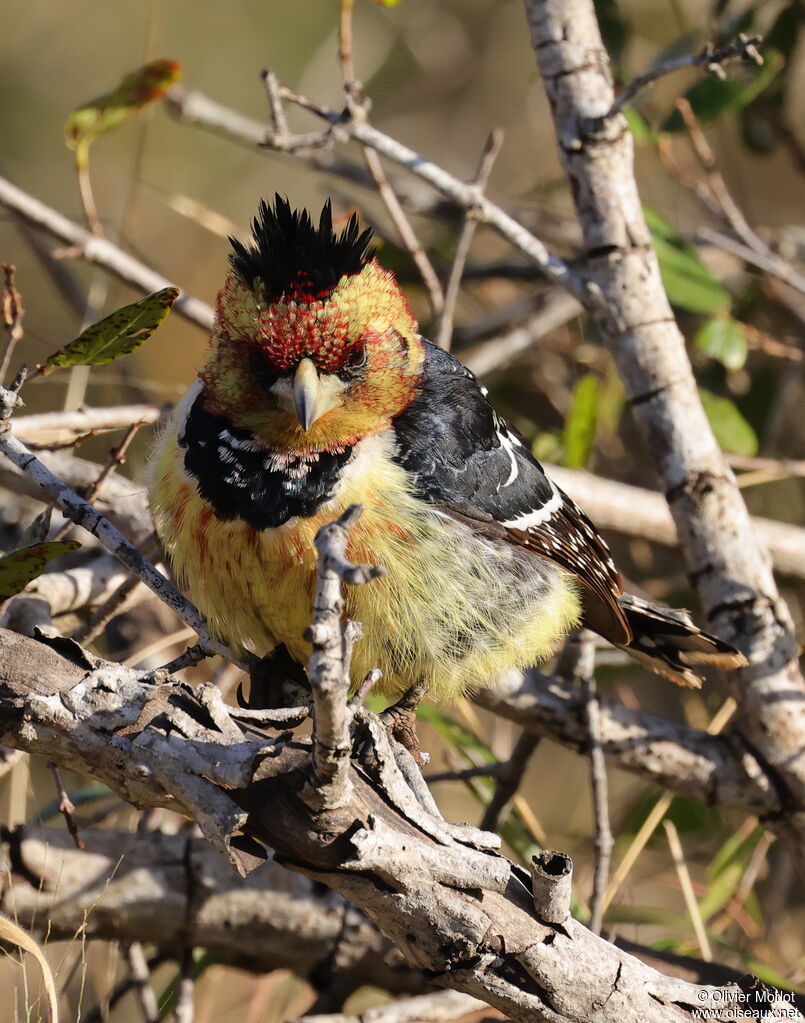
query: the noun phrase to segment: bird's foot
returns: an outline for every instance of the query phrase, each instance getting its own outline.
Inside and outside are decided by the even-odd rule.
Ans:
[[[423,754],[416,731],[416,715],[417,707],[424,697],[426,690],[424,684],[420,682],[411,687],[398,701],[383,712],[380,717],[388,732],[389,736],[405,747],[412,756],[419,767],[424,766],[427,762],[427,755]]]

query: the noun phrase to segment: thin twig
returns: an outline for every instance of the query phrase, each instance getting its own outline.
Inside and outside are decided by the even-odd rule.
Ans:
[[[428,292],[433,316],[440,316],[444,305],[444,293],[437,274],[418,239],[386,174],[379,156],[371,148],[363,147],[364,160],[402,243],[409,253],[416,266]],[[352,47],[352,21],[354,0],[341,0],[339,23],[339,55],[348,109],[353,122],[368,120],[369,105],[362,93],[361,83],[356,80]]]
[[[609,879],[614,841],[610,824],[608,804],[608,788],[606,766],[600,738],[600,723],[595,678],[591,672],[586,681],[587,695],[587,717],[590,739],[591,780],[595,826],[595,867],[593,889],[590,904],[590,927],[596,935],[601,933],[603,921],[603,900]]]
[[[702,168],[706,175],[706,187],[732,229],[738,237],[757,252],[764,254],[770,253],[768,247],[753,230],[730,192],[722,175],[718,168],[715,154],[710,146],[690,103],[686,97],[679,97],[675,105],[688,130],[689,137]]]
[[[116,466],[124,464],[126,452],[142,423],[136,422],[130,424],[119,445],[111,449],[106,462],[102,467],[98,475],[88,489],[85,498],[89,504],[93,504],[97,498],[104,481],[111,475]],[[54,535],[53,540],[60,539],[69,532],[73,524],[68,520]]]
[[[99,218],[91,184],[88,161],[80,162],[76,160],[76,169],[80,198],[88,229],[93,235],[100,236],[104,234],[103,226]]]
[[[563,260],[549,252],[545,245],[521,224],[485,196],[478,196],[477,189],[366,122],[351,120],[349,114],[331,109],[281,85],[279,91],[281,99],[299,106],[327,122],[334,131],[331,141],[341,143],[354,139],[408,170],[414,176],[427,183],[462,210],[476,208],[476,215],[531,259],[546,276],[569,291],[588,309],[598,309],[603,304],[596,287],[590,285]],[[166,97],[170,107],[187,122],[228,135],[248,144],[290,152],[285,146],[274,146],[264,126],[213,100],[196,90],[190,91],[174,84]],[[356,181],[355,167],[338,167],[338,172]]]
[[[353,58],[352,29],[352,21],[354,0],[340,0],[339,35],[339,56],[345,88],[351,90],[356,80]]]
[[[157,998],[151,983],[151,972],[141,944],[135,941],[124,946],[123,951],[130,974],[130,986],[134,992],[144,1023],[159,1023],[160,1017]],[[110,997],[110,1009],[112,1004]]]
[[[593,887],[590,903],[590,929],[597,934],[601,933],[614,841],[609,817],[607,771],[601,740],[601,725],[595,679],[595,635],[586,629],[569,636],[560,655],[556,671],[559,677],[583,685],[586,693],[585,708],[589,740],[590,771],[595,830],[594,844],[595,864]]]
[[[503,766],[501,763],[488,763],[459,769],[430,773],[424,776],[429,785],[437,782],[466,781],[481,777],[497,778]]]
[[[131,595],[141,584],[141,579],[135,574],[130,574],[103,603],[96,609],[88,620],[77,627],[70,636],[74,641],[87,646],[93,643],[105,629],[111,620],[124,611],[124,606]]]
[[[172,660],[161,666],[160,671],[167,675],[175,673],[185,668],[194,666],[210,656],[200,645],[196,644],[188,648],[181,654]]]
[[[633,79],[622,89],[609,109],[602,117],[592,119],[599,129],[608,121],[617,115],[640,91],[660,78],[680,70],[692,67],[705,67],[710,72],[722,79],[726,77],[722,65],[728,61],[737,57],[760,66],[765,62],[757,47],[762,41],[760,36],[748,37],[740,33],[734,42],[718,48],[709,43],[697,54],[669,59]]]
[[[64,817],[67,828],[77,849],[84,850],[84,844],[79,834],[77,824],[74,817],[75,807],[67,792],[62,780],[59,767],[54,761],[48,761],[47,765],[53,776],[56,787],[59,803],[58,807],[59,811]]]
[[[444,294],[444,305],[442,310],[436,335],[436,343],[445,350],[449,350],[451,342],[455,310],[460,290],[464,268],[478,222],[471,209],[466,212],[464,222],[457,242],[453,261]],[[491,131],[485,144],[473,182],[480,193],[484,190],[503,142],[504,134],[502,129],[496,128]]]
[[[523,732],[519,737],[508,760],[500,764],[495,774],[497,782],[494,792],[485,809],[480,825],[481,830],[494,832],[498,830],[499,821],[509,803],[513,800],[521,783],[528,764],[540,741],[539,737],[530,732]]]
[[[12,433],[22,441],[29,444],[54,434],[71,434],[80,440],[99,433],[126,428],[131,424],[148,425],[156,422],[168,411],[154,405],[139,404],[110,407],[85,408],[74,411],[62,411],[28,415],[15,417],[11,423]]]
[[[297,1019],[292,1023],[415,1023],[448,1023],[471,1013],[487,1012],[489,1005],[462,992],[445,990],[414,997],[401,999],[365,1010],[358,1015],[342,1013],[322,1014],[311,1013]]]
[[[205,620],[199,612],[137,549],[112,523],[50,471],[29,449],[10,433],[7,420],[19,401],[11,389],[0,388],[0,452],[50,495],[68,518],[89,531],[119,560],[130,569],[165,603],[179,614],[198,634],[200,643],[208,650],[220,654],[235,663],[245,667],[246,661],[229,648],[211,637]]]
[[[730,252],[747,263],[754,266],[779,279],[801,293],[805,294],[805,277],[798,273],[784,260],[769,249],[764,253],[759,252],[749,246],[714,229],[706,226],[700,226],[697,231],[698,237],[702,240]]]
[[[672,857],[675,866],[688,913],[691,919],[702,957],[707,962],[712,962],[712,951],[701,914],[685,859],[682,847],[676,827],[671,820],[665,819],[663,823]]]
[[[107,239],[93,234],[33,197],[4,178],[0,176],[0,205],[12,211],[27,223],[45,230],[65,244],[74,247],[76,256],[107,271],[119,279],[146,293],[155,292],[174,283],[151,269]],[[182,291],[174,306],[176,312],[209,332],[213,329],[214,313],[211,307]]]
[[[125,463],[127,450],[143,422],[134,422],[128,428],[119,445],[111,450],[107,460],[98,476],[89,489],[86,498],[90,504],[94,503],[105,480],[109,477],[116,467]]]
[[[269,69],[264,69],[261,75],[266,91],[275,136],[282,137],[290,137],[291,133],[287,121],[279,89],[279,84],[276,74]]]
[[[0,301],[3,323],[7,331],[7,339],[0,366],[0,385],[4,381],[16,346],[23,336],[22,319],[25,311],[22,303],[22,299],[15,282],[16,268],[13,264],[1,263],[4,276],[4,290]]]
[[[191,947],[186,946],[183,951],[180,963],[180,973],[177,1000],[174,1014],[176,1023],[193,1023],[194,1015],[194,998],[195,984],[193,951]]]
[[[602,901],[602,912],[606,911],[642,852],[668,811],[675,797],[675,793],[667,790],[659,798],[639,829],[610,880]],[[732,697],[725,700],[708,724],[707,732],[711,735],[718,735],[735,714],[737,706]]]

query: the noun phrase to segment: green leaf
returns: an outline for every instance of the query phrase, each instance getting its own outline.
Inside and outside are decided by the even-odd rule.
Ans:
[[[652,143],[656,142],[658,133],[646,119],[646,118],[633,107],[627,107],[623,112],[630,130],[637,145]]]
[[[706,922],[724,907],[734,895],[743,876],[750,857],[763,834],[763,829],[759,827],[740,843],[735,843],[732,836],[720,851],[710,870],[711,880],[704,895],[699,901],[699,907],[702,919]]]
[[[531,444],[531,453],[539,462],[560,462],[562,459],[562,454],[563,448],[561,435],[555,431],[548,431],[537,434]]]
[[[76,151],[76,161],[79,166],[86,166],[90,146],[99,136],[116,128],[134,113],[146,105],[162,97],[170,86],[181,77],[181,64],[173,60],[157,60],[143,66],[125,76],[115,88],[94,98],[71,112],[65,126],[65,140],[68,147]]]
[[[574,389],[571,409],[565,423],[564,434],[564,465],[570,468],[583,468],[587,464],[595,439],[598,398],[598,378],[593,374],[586,374],[577,383]]]
[[[732,400],[726,397],[716,395],[703,388],[699,388],[703,407],[719,445],[727,452],[751,457],[757,454],[759,444],[757,436],[751,424],[746,420]]]
[[[77,338],[50,356],[45,364],[38,364],[37,368],[44,376],[56,369],[81,365],[99,365],[108,363],[139,348],[168,315],[179,293],[179,288],[167,287],[136,302],[121,308],[89,327]]]
[[[742,324],[728,316],[720,316],[709,319],[697,332],[694,339],[695,347],[705,352],[729,370],[736,371],[744,366],[748,351],[747,339]]]
[[[0,599],[6,599],[19,593],[33,580],[42,574],[47,564],[54,559],[79,548],[81,545],[78,541],[55,541],[30,545],[11,552],[0,558]]]
[[[736,78],[719,79],[712,76],[708,76],[698,81],[686,92],[685,96],[698,120],[704,124],[710,123],[726,112],[743,108],[762,92],[774,79],[786,62],[778,51],[768,51],[764,50],[765,63],[749,81],[742,81]],[[675,133],[685,131],[685,124],[678,110],[673,110],[662,126],[662,131]]]
[[[646,205],[644,212],[658,258],[662,280],[670,302],[674,305],[694,313],[710,315],[729,308],[730,296],[702,261],[695,246],[684,240],[658,211]]]

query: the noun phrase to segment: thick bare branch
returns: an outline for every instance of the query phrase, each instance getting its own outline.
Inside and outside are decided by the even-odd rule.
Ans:
[[[625,706],[616,700],[598,695],[600,739],[602,750],[611,763],[672,791],[698,799],[709,805],[732,806],[761,817],[773,818],[783,811],[783,802],[774,780],[739,737],[733,734],[713,735]],[[479,689],[473,697],[478,704],[538,735],[549,738],[579,752],[586,752],[590,735],[585,722],[586,695],[582,686],[531,671],[506,685]]]
[[[679,543],[677,528],[664,497],[658,493],[599,477],[582,470],[571,470],[557,465],[546,465],[546,471],[593,519],[599,527],[629,536],[639,537],[664,546],[676,547]],[[801,579],[805,577],[805,528],[760,517],[751,517],[752,527],[772,556],[774,568],[782,574]]]
[[[733,691],[739,706],[740,727],[758,756],[769,763],[793,808],[787,834],[801,865],[805,860],[805,686],[799,670],[791,618],[777,591],[768,555],[755,536],[744,502],[716,442],[703,409],[682,336],[674,320],[663,286],[634,179],[632,137],[621,115],[605,119],[614,99],[608,58],[601,39],[592,0],[524,0],[536,55],[548,95],[564,168],[569,180],[583,234],[589,278],[604,299],[593,312],[615,360],[652,463],[656,467],[678,529],[686,562],[714,629],[746,653],[750,665],[732,675]],[[600,132],[588,129],[597,117],[606,120]]]
[[[572,918],[554,927],[536,919],[526,876],[502,856],[474,845],[468,828],[463,841],[447,833],[434,818],[431,833],[412,823],[377,781],[377,763],[387,757],[370,729],[363,735],[367,758],[362,770],[352,769],[349,803],[324,815],[313,814],[298,790],[300,774],[310,764],[311,742],[302,735],[267,737],[262,742],[246,739],[222,702],[216,705],[211,728],[211,703],[189,688],[167,684],[156,690],[132,672],[103,662],[91,672],[42,643],[0,631],[0,738],[99,778],[136,805],[169,805],[195,818],[209,839],[228,852],[232,833],[239,829],[274,848],[276,859],[341,893],[378,923],[414,967],[429,970],[436,983],[476,996],[523,1023],[585,1019],[595,1023],[675,1023],[691,1016],[690,1007],[715,1008],[741,997],[740,987],[701,988],[664,975],[592,933]]]
[[[190,836],[112,831],[85,831],[86,853],[80,856],[63,829],[18,828],[5,835],[0,846],[1,874],[8,879],[0,906],[36,934],[47,933],[51,939],[70,938],[80,929],[91,939],[132,941],[172,949],[182,940],[219,951],[227,961],[257,973],[285,967],[306,978],[328,970],[342,971],[353,987],[374,983],[393,993],[419,993],[427,987],[423,975],[405,964],[401,956],[375,926],[335,894],[322,895],[310,881],[268,860],[245,878],[239,878],[205,840]]]
[[[350,709],[348,705],[349,675],[352,644],[361,637],[361,628],[358,622],[342,622],[343,609],[342,581],[357,585],[368,583],[386,572],[382,567],[355,566],[346,560],[346,551],[350,530],[360,516],[361,508],[353,505],[336,521],[321,528],[315,539],[318,556],[313,618],[305,636],[313,647],[308,670],[312,690],[315,722],[311,782],[305,796],[318,809],[336,809],[348,801],[350,795],[349,762],[352,745],[350,734]]]

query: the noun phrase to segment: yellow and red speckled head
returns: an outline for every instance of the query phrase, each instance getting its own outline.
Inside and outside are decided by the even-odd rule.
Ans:
[[[323,299],[295,291],[267,304],[232,271],[218,297],[216,306],[217,330],[235,344],[245,341],[258,347],[270,367],[278,374],[289,372],[304,357],[310,358],[323,373],[339,372],[373,338],[392,328],[409,337],[417,328],[406,299],[391,273],[382,269],[375,259],[357,273],[344,275]]]
[[[261,435],[265,440],[299,449],[330,448],[382,430],[389,419],[405,408],[414,395],[423,357],[420,343],[416,340],[417,324],[393,275],[381,268],[368,249],[370,231],[360,234],[354,217],[340,235],[333,233],[329,202],[315,228],[306,212],[295,213],[279,196],[273,209],[262,203],[254,227],[255,247],[247,248],[233,241],[232,268],[217,299],[217,321],[209,358],[202,372],[207,408]],[[271,379],[291,375],[302,359],[311,359],[322,376],[341,375],[338,404],[305,432],[276,402],[271,390]]]

